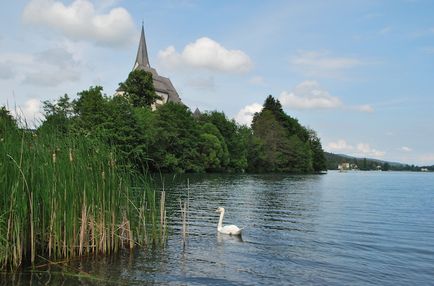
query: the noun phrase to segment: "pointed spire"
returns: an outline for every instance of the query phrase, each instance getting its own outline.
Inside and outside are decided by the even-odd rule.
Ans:
[[[199,108],[196,108],[196,109],[193,114],[193,116],[197,118],[201,116],[202,113],[200,112]]]
[[[146,43],[144,31],[144,25],[142,20],[142,27],[140,41],[136,59],[133,70],[137,69],[138,68],[149,68],[150,66],[148,56]]]

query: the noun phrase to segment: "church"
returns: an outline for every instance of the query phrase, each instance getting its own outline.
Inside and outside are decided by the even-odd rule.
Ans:
[[[142,24],[141,35],[139,45],[135,62],[133,67],[133,71],[137,69],[146,71],[151,73],[153,78],[153,83],[156,94],[161,97],[161,100],[157,100],[155,104],[152,108],[155,109],[157,105],[162,105],[168,102],[172,102],[179,103],[183,104],[176,90],[170,80],[170,79],[159,75],[155,69],[150,66],[148,55],[146,42],[145,37],[144,28]],[[123,95],[124,91],[118,88],[115,95]]]

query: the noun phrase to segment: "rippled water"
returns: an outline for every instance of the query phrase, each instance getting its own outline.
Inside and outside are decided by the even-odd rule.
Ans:
[[[169,216],[171,221],[171,232],[167,247],[164,251],[152,251],[138,250],[133,255],[123,254],[117,257],[103,258],[77,263],[76,267],[83,269],[104,280],[89,281],[74,277],[61,277],[64,285],[118,283],[145,285],[322,285],[434,285],[434,173],[374,172],[330,172],[326,175],[293,176],[277,175],[222,175],[188,176],[190,183],[188,189],[185,178],[165,178]],[[226,208],[225,222],[245,227],[242,240],[230,236],[218,235],[216,229],[218,214],[214,212],[219,205]],[[179,207],[179,199],[186,199],[189,193],[189,237],[184,247],[182,240]]]

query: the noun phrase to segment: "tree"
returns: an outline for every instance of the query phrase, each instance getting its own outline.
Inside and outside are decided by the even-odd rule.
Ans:
[[[51,133],[52,132],[57,132],[60,134],[65,134],[70,131],[71,119],[73,118],[74,114],[73,102],[71,102],[69,97],[66,93],[64,96],[55,101],[44,101],[43,104],[44,115],[45,119],[41,126],[39,127],[38,131],[40,132],[45,129],[49,129]]]
[[[160,99],[162,98],[156,94],[153,83],[152,73],[143,70],[137,69],[131,72],[125,82],[119,84],[120,89],[125,92],[125,96],[134,107],[143,107],[150,106]]]
[[[200,137],[199,127],[190,110],[185,106],[177,103],[169,102],[157,108],[156,113],[155,130],[156,134],[155,143],[152,147],[151,154],[153,161],[153,166],[156,170],[166,172],[202,172],[204,169],[203,162],[200,161],[198,137]]]
[[[96,87],[91,87],[87,90],[83,90],[77,94],[79,98],[74,101],[74,110],[77,116],[76,120],[74,122],[74,128],[79,132],[88,135],[100,136],[104,131],[110,112],[108,109],[108,103],[109,99],[105,97],[102,93],[103,89],[101,86],[94,86]]]
[[[288,160],[287,155],[290,145],[288,132],[279,123],[271,110],[263,109],[255,118],[252,124],[253,134],[260,139],[260,144],[265,147],[263,150],[266,160],[265,160],[268,171],[272,172],[277,171],[282,171],[286,168]]]
[[[1,106],[3,107],[0,107],[0,136],[2,136],[2,140],[5,134],[12,129],[13,130],[17,130],[18,128],[16,120],[13,117],[10,113],[9,110],[7,110],[5,106]]]
[[[308,129],[309,138],[309,142],[310,148],[312,152],[312,166],[314,171],[317,172],[327,170],[326,158],[325,157],[320,140],[314,130],[310,129],[309,131]]]
[[[147,152],[144,143],[142,130],[140,127],[134,110],[125,97],[116,96],[107,102],[107,108],[108,112],[106,121],[102,128],[102,138],[113,147],[115,147],[121,158],[123,158],[125,163],[134,165],[136,168],[141,169],[145,164]]]
[[[229,171],[244,171],[247,167],[247,142],[246,138],[243,138],[242,127],[239,127],[234,120],[228,120],[226,116],[223,112],[214,111],[201,114],[200,121],[204,123],[211,123],[216,126],[220,133],[223,137],[229,153],[229,161],[227,167]]]
[[[283,172],[308,172],[326,170],[326,162],[320,141],[313,130],[309,130],[299,124],[297,120],[284,113],[282,106],[279,101],[270,96],[265,100],[262,111],[254,115],[252,123],[253,136],[258,138],[258,140],[250,140],[250,147],[255,148],[261,159],[255,159],[249,151],[249,160],[254,160],[256,165],[256,170],[261,170]],[[249,163],[249,171],[254,166],[250,161]],[[264,165],[258,167],[258,163]]]
[[[210,152],[215,153],[216,160],[212,166],[207,163],[205,168],[209,170],[212,169],[216,170],[220,170],[224,169],[228,165],[230,158],[227,146],[224,138],[217,127],[213,124],[208,122],[201,126],[201,130],[202,131],[201,138],[202,139],[201,143],[205,145],[201,147],[202,151],[206,151]],[[212,143],[215,149],[213,150],[209,149],[210,145],[210,141],[215,141],[216,138],[218,145],[214,142]],[[207,156],[206,153],[202,152],[203,155]]]
[[[278,122],[281,123],[284,128],[288,130],[291,135],[296,134],[303,142],[307,141],[309,137],[307,129],[300,125],[297,119],[293,118],[285,113],[279,100],[274,99],[273,95],[269,95],[265,101],[263,106],[263,110],[270,110],[275,116]]]

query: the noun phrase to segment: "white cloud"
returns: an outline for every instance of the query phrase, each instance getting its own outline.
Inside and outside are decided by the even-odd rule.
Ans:
[[[366,143],[358,143],[356,149],[357,150],[355,154],[359,156],[370,157],[382,157],[386,154],[385,153],[384,151],[380,151],[370,147],[370,145]]]
[[[339,76],[342,71],[346,70],[362,65],[363,63],[360,59],[352,57],[333,57],[329,55],[329,52],[325,51],[299,51],[296,56],[295,56],[290,60],[290,64],[298,71],[309,76],[334,77]]]
[[[327,91],[320,87],[320,85],[315,81],[311,81],[307,80],[309,81],[304,81],[295,87],[295,89],[291,92],[283,91],[280,96],[279,99],[283,106],[291,108],[300,109],[318,109],[337,108],[343,105],[341,101],[338,97],[331,96]]]
[[[404,146],[398,149],[401,151],[408,152],[409,152],[413,151],[410,147]]]
[[[248,105],[241,109],[235,117],[234,119],[240,124],[250,126],[253,118],[253,116],[256,112],[260,112],[262,109],[262,105],[258,103],[255,103]]]
[[[14,117],[18,119],[21,124],[26,127],[32,127],[30,128],[37,126],[41,120],[43,116],[41,112],[41,104],[40,100],[33,98],[31,98],[25,102],[21,105],[16,107],[16,109],[11,111],[11,113]]]
[[[250,78],[249,82],[254,85],[264,85],[265,83],[265,81],[263,77],[259,76],[252,76],[254,77]]]
[[[164,50],[158,52],[158,56],[159,60],[163,66],[170,68],[189,67],[198,68],[202,68],[214,71],[227,72],[243,73],[248,71],[252,68],[253,64],[249,56],[240,50],[229,50],[227,49],[217,42],[207,37],[202,37],[191,43],[186,46],[181,53],[178,53],[173,46],[170,46]]]
[[[341,139],[335,142],[331,142],[327,145],[328,149],[332,151],[333,152],[346,152],[351,151],[355,148],[354,147],[348,144],[345,140]]]
[[[374,112],[374,108],[370,105],[366,104],[363,105],[355,106],[354,109],[361,112],[371,113]]]
[[[335,142],[331,142],[327,145],[328,149],[330,152],[339,153],[345,153],[348,155],[350,155],[358,157],[375,157],[373,158],[383,157],[386,153],[387,152],[377,150],[377,149],[372,148],[369,144],[365,143],[359,143],[354,146],[350,144],[347,143],[346,140],[341,139]]]
[[[50,49],[34,54],[31,59],[24,68],[23,74],[24,76],[23,83],[28,84],[42,86],[57,86],[65,82],[74,82],[80,80],[81,71],[80,73],[81,62],[74,60],[74,55],[65,48],[60,46],[55,48]]]
[[[47,69],[47,70],[35,72],[30,72],[24,77],[23,83],[32,85],[53,87],[57,86],[65,82],[74,82],[80,80],[80,72],[77,70],[67,70]]]
[[[341,108],[363,112],[371,113],[374,112],[373,107],[367,104],[363,105],[353,106],[348,106],[344,105],[342,101],[338,97],[330,95],[328,91],[321,87],[318,82],[311,80],[306,80],[297,85],[291,92],[283,91],[280,95],[279,99],[283,106],[286,107],[296,109],[334,109]]]
[[[51,0],[31,0],[25,7],[22,15],[24,22],[33,25],[46,26],[60,31],[67,37],[74,40],[81,40],[94,42],[98,44],[105,45],[120,46],[132,43],[136,32],[132,18],[128,11],[123,8],[114,8],[106,13],[102,13],[96,9],[92,3],[88,0],[76,0],[68,5],[66,5],[59,1]]]
[[[79,80],[81,75],[82,62],[76,59],[76,56],[69,51],[68,47],[59,46],[33,54],[29,53],[4,53],[0,54],[0,78],[10,78],[15,77],[20,82],[27,84],[43,86],[56,86],[66,82],[73,82]]]

